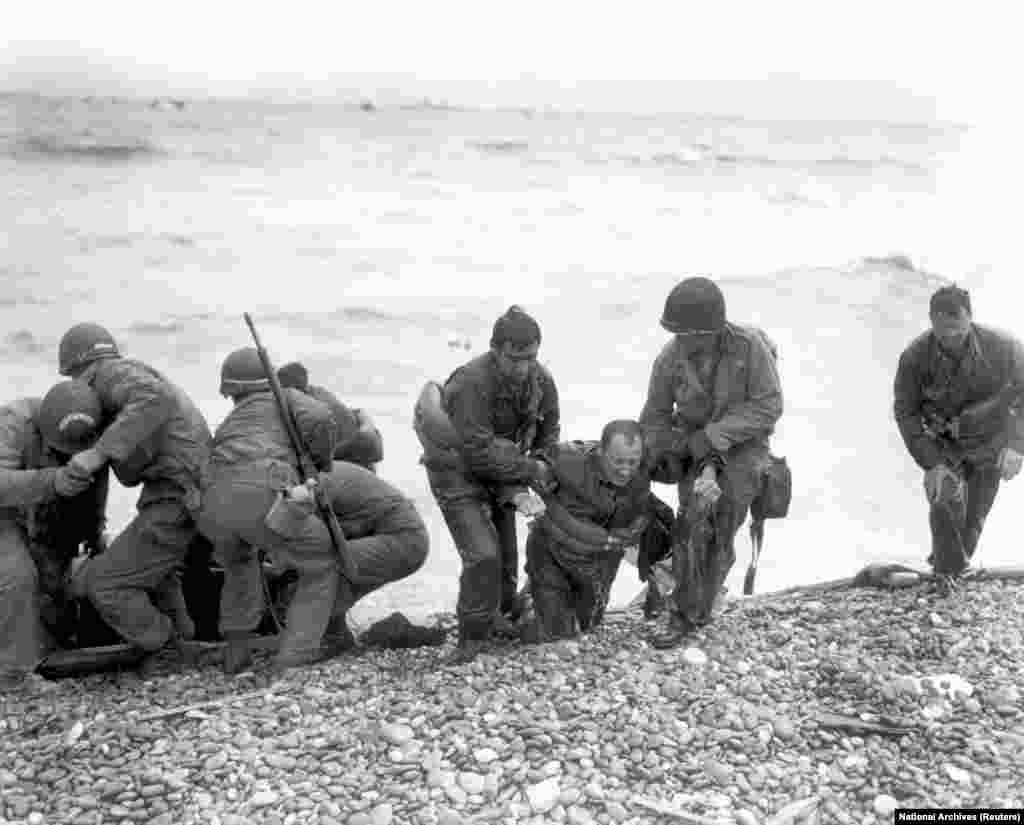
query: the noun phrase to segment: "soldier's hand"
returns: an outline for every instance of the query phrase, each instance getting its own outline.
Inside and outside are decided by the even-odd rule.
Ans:
[[[540,516],[544,514],[546,510],[546,506],[541,498],[531,493],[517,493],[513,498],[513,502],[518,512],[528,518]]]
[[[925,472],[924,479],[924,485],[928,501],[934,504],[941,499],[948,500],[959,499],[961,482],[960,476],[944,463],[940,463]]]
[[[312,505],[314,497],[314,491],[317,483],[315,479],[310,478],[305,483],[291,487],[287,494],[288,498],[297,503],[309,505]]]
[[[531,461],[529,479],[530,486],[542,493],[547,493],[552,491],[557,485],[557,481],[551,467],[544,461],[535,459]]]
[[[1002,480],[1007,481],[1011,480],[1017,476],[1021,470],[1024,463],[1024,457],[1014,449],[1007,447],[1001,450],[998,460],[998,468],[1000,472]]]
[[[78,475],[91,477],[106,464],[107,460],[106,456],[98,450],[94,448],[90,448],[74,454],[67,465],[70,470]]]
[[[722,491],[715,478],[702,474],[695,482],[693,488],[694,494],[702,504],[709,506],[713,506],[722,495]]]
[[[67,466],[58,467],[54,478],[54,489],[59,496],[66,497],[76,496],[88,489],[92,483],[91,476],[82,474]]]

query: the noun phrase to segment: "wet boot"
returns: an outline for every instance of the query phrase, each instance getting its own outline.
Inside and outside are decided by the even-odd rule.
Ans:
[[[652,647],[659,649],[670,649],[676,647],[682,643],[693,629],[689,622],[677,613],[671,612],[668,624],[664,631],[653,635],[649,641]]]
[[[226,675],[235,675],[249,668],[253,663],[253,658],[249,643],[249,634],[225,634],[226,648],[225,646],[223,668]]]
[[[647,590],[643,606],[643,615],[646,620],[654,619],[663,614],[666,608],[665,600],[652,576],[648,581]]]
[[[490,630],[490,623],[483,624],[478,621],[467,622],[459,621],[459,636],[457,646],[447,658],[444,663],[457,666],[471,662],[488,646],[486,640]]]
[[[355,638],[347,623],[346,614],[335,614],[331,619],[324,634],[323,647],[330,651],[332,656],[355,649],[357,645]]]

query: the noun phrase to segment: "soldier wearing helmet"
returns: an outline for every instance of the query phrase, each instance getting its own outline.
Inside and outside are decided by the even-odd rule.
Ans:
[[[220,390],[235,406],[214,433],[208,480],[198,521],[201,530],[213,544],[215,557],[226,573],[221,597],[220,630],[228,644],[224,669],[229,673],[239,672],[251,663],[249,640],[260,622],[264,609],[256,548],[266,550],[280,568],[296,570],[299,579],[287,613],[286,628],[274,664],[280,670],[321,660],[341,651],[332,636],[324,638],[339,594],[340,568],[328,529],[312,508],[294,499],[300,476],[298,462],[256,349],[249,347],[231,352],[222,364]],[[330,407],[294,389],[284,389],[299,434],[319,470],[330,470],[335,446],[335,427]]]
[[[211,434],[203,416],[188,396],[151,366],[123,356],[110,332],[98,324],[81,323],[68,330],[59,342],[59,372],[88,384],[98,397],[108,426],[93,446],[73,454],[68,466],[81,477],[92,476],[108,465],[124,486],[142,486],[135,518],[102,555],[95,557],[84,574],[84,589],[100,616],[126,640],[148,655],[191,634],[193,629],[184,611],[178,579],[187,551],[197,535],[193,517],[199,501],[202,479],[208,459]],[[154,604],[151,594],[168,589],[174,592],[178,626]]]
[[[85,383],[65,380],[52,388],[43,398],[24,398],[0,407],[0,686],[33,670],[44,652],[43,623],[58,640],[70,633],[63,583],[67,567],[83,542],[92,552],[102,549],[107,487],[106,471],[93,476],[83,475],[67,464],[71,455],[89,447],[102,432],[103,416],[99,398]]]
[[[689,631],[710,620],[711,607],[735,559],[734,539],[758,490],[762,466],[768,459],[768,439],[782,413],[782,394],[772,346],[761,331],[728,322],[724,297],[716,283],[701,276],[684,279],[671,291],[665,303],[661,326],[674,335],[655,360],[640,421],[645,426],[656,467],[655,480],[678,483],[680,510],[673,564],[677,584],[666,631],[651,640],[658,647],[670,647],[680,643]],[[707,529],[698,530],[698,519]]]

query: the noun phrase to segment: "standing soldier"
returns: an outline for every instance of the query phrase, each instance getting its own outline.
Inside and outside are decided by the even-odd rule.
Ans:
[[[513,632],[501,613],[511,613],[516,605],[518,566],[515,512],[536,516],[544,505],[527,491],[525,484],[543,479],[548,470],[533,454],[556,444],[560,430],[558,396],[552,375],[536,361],[542,333],[536,321],[518,306],[513,306],[495,322],[489,351],[455,370],[442,388],[428,384],[417,406],[416,430],[425,451],[421,460],[427,470],[429,482],[463,562],[458,603],[459,643],[453,661],[470,661],[480,651],[493,628]]]
[[[109,465],[120,482],[127,487],[142,485],[135,518],[104,552],[91,560],[83,574],[85,591],[102,619],[127,641],[147,654],[155,653],[171,641],[177,643],[192,634],[188,620],[175,622],[153,602],[159,592],[173,590],[173,602],[184,611],[178,576],[196,531],[193,515],[199,504],[202,477],[209,457],[210,431],[200,411],[183,391],[146,363],[122,357],[110,332],[98,324],[82,323],[68,329],[59,344],[59,372],[88,384],[99,398],[107,425],[100,439],[91,447],[74,454],[68,468],[82,477],[91,477]]]
[[[321,645],[338,596],[340,563],[327,526],[308,501],[308,489],[299,485],[299,459],[291,443],[257,350],[250,347],[233,351],[222,364],[220,392],[234,402],[233,408],[214,434],[208,481],[198,522],[203,533],[213,543],[215,557],[224,570],[220,624],[226,642],[225,669],[230,674],[246,668],[251,660],[249,639],[263,614],[264,602],[260,587],[257,549],[265,549],[280,567],[297,571],[298,582],[287,612],[286,627],[273,667],[278,671],[319,661],[337,653],[338,649]],[[294,389],[284,389],[299,435],[318,470],[330,470],[335,444],[335,427],[329,407]]]
[[[763,333],[727,322],[724,297],[716,284],[705,277],[692,277],[680,282],[667,297],[660,325],[674,335],[654,362],[646,403],[639,421],[649,429],[658,469],[655,480],[678,481],[680,509],[672,562],[677,583],[666,631],[651,640],[657,648],[677,646],[692,629],[709,622],[714,601],[735,560],[734,539],[760,487],[761,472],[769,457],[768,439],[783,410],[782,393],[773,353]]]
[[[101,471],[94,479],[67,465],[70,456],[88,448],[101,431],[102,409],[96,394],[82,382],[64,381],[53,387],[44,398],[24,398],[0,408],[0,691],[33,670],[44,654],[42,612],[56,628],[63,624],[63,580],[67,567],[81,542],[94,551],[101,549],[107,489],[107,473]]]
[[[1024,351],[1020,342],[1008,334],[973,323],[969,293],[953,285],[940,288],[930,298],[931,330],[916,338],[900,356],[894,387],[894,414],[909,453],[924,472],[924,485],[929,505],[932,548],[929,558],[942,590],[948,592],[968,566],[976,550],[984,522],[994,502],[1001,480],[1012,480],[1021,470],[1024,450],[1024,422],[1014,407],[1024,391]]]

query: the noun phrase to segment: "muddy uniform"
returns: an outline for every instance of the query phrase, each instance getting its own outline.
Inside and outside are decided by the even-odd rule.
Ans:
[[[634,544],[638,544],[652,517],[649,475],[643,470],[626,485],[619,487],[607,480],[601,467],[599,442],[574,442],[562,443],[544,452],[544,459],[550,463],[557,487],[544,497],[548,507],[544,515],[538,518],[527,541],[527,569],[541,640],[574,635],[577,629],[586,630],[600,623],[607,605],[610,590],[623,555],[622,550],[608,551],[602,547],[611,530],[621,530],[632,534]]]
[[[451,450],[425,442],[423,459],[431,489],[440,507],[463,562],[457,611],[465,639],[486,638],[498,609],[508,611],[515,602],[518,576],[518,554],[513,496],[522,491],[530,472],[528,453],[555,446],[560,431],[557,389],[550,373],[541,365],[532,363],[526,379],[521,385],[501,380],[493,352],[485,353],[459,368],[448,378],[443,391],[443,405],[462,445]]]
[[[932,560],[937,574],[955,575],[963,571],[976,550],[984,522],[994,502],[1001,481],[996,461],[1002,448],[1009,447],[1024,454],[1024,418],[1005,412],[988,432],[960,436],[947,432],[944,424],[955,419],[966,406],[993,397],[1011,382],[1024,387],[1024,350],[1020,342],[1005,333],[973,323],[961,359],[944,352],[931,332],[918,336],[901,355],[894,385],[894,414],[907,449],[921,469],[928,470],[945,461],[964,481],[957,495],[943,495],[931,505],[929,518],[932,536]]]
[[[40,399],[28,397],[0,408],[0,671],[25,672],[34,668],[44,652],[44,634],[40,619],[57,637],[70,635],[63,585],[66,568],[81,542],[99,548],[105,520],[107,472],[101,472],[92,486],[77,496],[62,499],[53,488],[56,469],[65,460],[46,448],[35,420],[40,408]]]
[[[153,368],[137,360],[117,357],[100,359],[87,365],[77,378],[90,385],[99,397],[109,424],[94,448],[106,456],[117,479],[127,487],[142,485],[135,518],[101,555],[92,560],[84,574],[86,593],[102,618],[124,639],[150,652],[161,648],[173,635],[174,622],[154,605],[153,597],[159,590],[174,589],[173,603],[183,605],[177,578],[196,533],[193,515],[198,505],[202,477],[209,455],[210,431],[201,413],[188,396]]]
[[[646,403],[639,421],[646,426],[664,429],[673,428],[686,437],[702,431],[713,447],[722,467],[717,477],[722,494],[706,519],[694,506],[692,491],[700,468],[695,461],[684,465],[678,484],[680,508],[673,561],[676,582],[673,610],[690,626],[707,623],[716,596],[735,561],[734,538],[759,487],[762,468],[769,455],[768,440],[782,412],[782,392],[774,358],[761,332],[726,322],[716,352],[690,358],[678,337],[668,342],[654,363]]]
[[[245,636],[255,630],[264,609],[256,548],[266,549],[278,566],[299,572],[298,583],[287,613],[287,628],[280,647],[279,657],[302,656],[318,649],[338,595],[339,561],[326,524],[312,509],[288,525],[287,534],[273,530],[264,523],[283,492],[300,483],[298,462],[271,391],[260,391],[241,397],[214,434],[209,471],[198,521],[200,529],[213,543],[215,557],[226,573],[221,599],[220,629],[226,638]],[[318,469],[329,469],[335,446],[335,428],[329,407],[294,389],[284,389],[300,436]]]
[[[364,426],[364,419],[361,410],[349,408],[332,393],[324,388],[310,384],[305,390],[308,395],[328,405],[334,418],[337,432],[337,443],[334,454],[334,460],[352,462],[373,471],[375,464],[383,460],[383,449],[381,433],[374,427]]]

